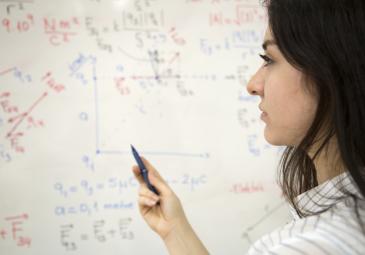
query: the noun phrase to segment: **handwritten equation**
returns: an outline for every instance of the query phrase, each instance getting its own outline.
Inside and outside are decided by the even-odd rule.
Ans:
[[[55,216],[60,217],[67,217],[80,215],[83,216],[91,216],[96,214],[98,215],[102,213],[111,212],[128,211],[136,208],[136,204],[134,200],[130,200],[126,201],[121,199],[117,200],[107,202],[103,201],[102,202],[98,201],[83,201],[78,203],[74,202],[69,203],[60,205],[56,205],[53,212]]]
[[[130,216],[118,219],[117,223],[112,224],[105,219],[95,220],[91,223],[91,230],[85,233],[84,228],[79,228],[77,223],[68,223],[60,225],[59,228],[60,243],[65,251],[76,251],[82,249],[82,245],[88,245],[88,242],[95,241],[101,244],[106,243],[112,240],[125,241],[131,241],[135,239],[135,232],[132,227],[133,220]]]
[[[81,195],[87,197],[96,196],[103,193],[120,195],[132,189],[135,189],[139,186],[137,182],[134,177],[122,178],[114,177],[110,177],[103,181],[101,180],[95,181],[84,179],[75,184],[67,184],[63,182],[56,182],[53,186],[54,191],[60,196],[67,199],[73,196],[77,196]],[[180,186],[191,192],[195,191],[199,188],[203,186],[208,184],[209,177],[205,174],[197,175],[188,174],[184,174],[179,177],[167,177],[166,180],[167,183],[176,187]]]
[[[29,248],[32,244],[32,239],[27,233],[27,225],[29,218],[28,213],[21,213],[23,214],[7,216],[0,222],[0,246],[4,242],[9,242],[14,245],[18,247]]]
[[[34,98],[31,104],[23,108],[16,99],[15,93],[10,90],[0,90],[0,100],[1,126],[5,131],[5,135],[3,135],[11,150],[17,153],[23,153],[26,151],[25,147],[21,144],[21,140],[30,133],[32,129],[37,129],[42,128],[46,125],[43,119],[34,115],[35,111],[49,95],[53,96],[52,93],[59,94],[65,90],[65,86],[55,80],[54,76],[51,71],[46,71],[44,75],[38,79],[38,81],[44,89],[39,96]],[[1,72],[1,75],[12,75],[14,79],[18,81],[18,82],[32,84],[33,80],[32,76],[23,72],[18,68],[14,67]],[[0,153],[3,159],[8,162],[11,161],[11,153],[4,150],[6,149],[4,144],[0,146]]]

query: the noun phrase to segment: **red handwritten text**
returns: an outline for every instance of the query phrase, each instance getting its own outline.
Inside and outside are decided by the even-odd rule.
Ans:
[[[0,228],[0,241],[4,241],[9,239],[14,241],[17,246],[21,247],[25,247],[29,248],[31,245],[32,239],[22,234],[24,231],[23,227],[25,223],[29,218],[28,214],[24,213],[24,214],[6,217],[5,220],[6,221],[8,226],[6,228],[4,227]]]
[[[77,35],[76,30],[80,25],[79,19],[75,17],[71,17],[73,18],[67,19],[45,18],[43,19],[44,31],[49,37],[49,41],[53,46],[57,46],[61,44],[62,43],[66,43],[70,41],[70,37],[73,36]]]
[[[34,23],[34,18],[32,14],[27,14],[25,18],[19,19],[12,19],[6,18],[2,19],[2,25],[8,33],[19,32],[17,33],[22,33],[30,31],[31,28],[34,27],[35,21]]]

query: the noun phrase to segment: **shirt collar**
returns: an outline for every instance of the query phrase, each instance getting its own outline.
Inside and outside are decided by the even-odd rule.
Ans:
[[[341,200],[348,197],[349,193],[353,194],[359,198],[363,198],[362,194],[357,187],[348,171],[343,173],[299,195],[296,199],[298,208],[303,212],[314,213],[318,213],[325,210],[339,202]],[[292,208],[292,213],[295,218],[299,218],[297,212]]]

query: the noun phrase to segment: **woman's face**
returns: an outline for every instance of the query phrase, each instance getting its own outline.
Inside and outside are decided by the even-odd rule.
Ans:
[[[260,96],[261,100],[259,107],[262,112],[261,119],[266,123],[264,134],[266,139],[270,144],[277,145],[286,145],[293,146],[298,145],[305,135],[312,123],[317,107],[317,99],[313,92],[308,88],[308,84],[305,84],[303,74],[288,63],[279,50],[269,29],[267,29],[265,35],[263,47],[265,51],[265,62],[252,77],[247,86],[248,92],[252,95],[256,95]]]

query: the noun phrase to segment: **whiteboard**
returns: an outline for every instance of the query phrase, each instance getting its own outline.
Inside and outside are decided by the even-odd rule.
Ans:
[[[270,146],[263,138],[263,125],[258,118],[258,98],[249,96],[246,90],[247,81],[261,63],[258,57],[267,21],[265,10],[256,1],[242,0],[194,0],[178,1],[156,0],[65,0],[61,1],[31,0],[1,0],[0,5],[0,211],[0,254],[167,254],[162,241],[147,226],[138,212],[137,199],[138,186],[132,175],[131,166],[135,164],[129,148],[131,143],[158,169],[180,198],[193,227],[212,254],[243,254],[257,238],[288,220],[287,208],[275,180],[276,169],[282,148]]]

